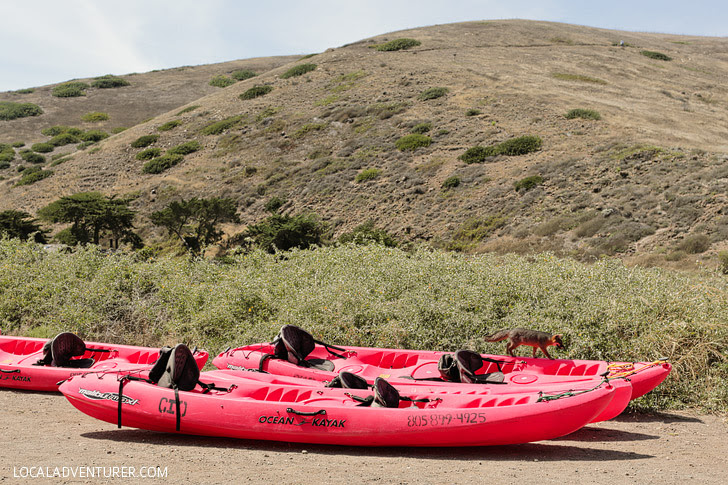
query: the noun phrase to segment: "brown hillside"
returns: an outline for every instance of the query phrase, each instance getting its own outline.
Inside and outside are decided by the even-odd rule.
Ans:
[[[688,255],[701,254],[704,260],[726,246],[725,183],[728,176],[727,97],[728,39],[621,32],[555,23],[524,21],[489,21],[446,25],[409,30],[354,43],[270,71],[194,101],[200,108],[179,115],[180,107],[102,142],[99,150],[89,150],[54,168],[54,175],[32,185],[17,187],[13,167],[5,172],[0,208],[39,208],[60,196],[87,190],[138,195],[136,203],[143,216],[179,197],[220,195],[238,199],[243,222],[258,221],[266,215],[262,205],[272,196],[286,197],[285,212],[315,211],[334,226],[336,235],[369,219],[403,239],[430,241],[455,248],[521,251],[549,249],[587,258],[604,254],[636,255],[644,263],[687,260]],[[155,146],[163,150],[196,139],[204,148],[159,175],[144,174],[131,142],[147,133],[160,135]],[[469,147],[494,145],[527,134],[543,139],[541,150],[520,156],[497,155],[469,165],[458,159]],[[430,127],[431,145],[412,151],[399,151],[395,142],[422,123]],[[370,47],[396,38],[414,38],[422,44],[406,50],[382,52]],[[565,112],[575,108],[597,110],[601,120],[566,119]],[[297,77],[281,77],[290,67],[313,62],[317,69]],[[239,96],[253,86],[272,86],[271,93],[245,101]],[[231,126],[217,134],[204,134],[210,123],[230,119]],[[435,87],[448,88],[444,96],[423,101],[422,92]],[[158,133],[157,127],[174,119],[182,122],[176,129]],[[528,176],[538,176],[534,188],[513,188]],[[642,51],[665,53],[671,60],[648,58]],[[357,183],[356,176],[368,168],[373,179]],[[454,176],[461,184],[446,190],[441,185]],[[150,224],[142,215],[139,225]]]

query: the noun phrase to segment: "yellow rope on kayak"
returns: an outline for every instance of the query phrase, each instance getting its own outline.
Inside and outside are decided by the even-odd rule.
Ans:
[[[627,377],[634,374],[651,367],[664,364],[667,359],[659,359],[636,368],[634,363],[616,363],[608,364],[608,369],[610,372],[609,377],[610,379]]]

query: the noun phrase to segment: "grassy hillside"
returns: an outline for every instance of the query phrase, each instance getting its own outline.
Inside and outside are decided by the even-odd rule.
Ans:
[[[70,254],[46,252],[39,246],[0,239],[0,325],[4,333],[50,337],[63,330],[75,331],[87,339],[155,346],[184,342],[204,347],[215,354],[227,347],[273,339],[283,324],[296,324],[332,344],[446,350],[466,348],[503,354],[503,343],[485,344],[481,337],[499,329],[520,326],[564,333],[567,352],[554,351],[558,357],[615,360],[651,360],[667,356],[675,367],[665,384],[633,405],[657,409],[699,407],[706,411],[728,412],[728,283],[724,277],[709,273],[687,274],[667,270],[627,268],[614,258],[586,265],[544,253],[530,258],[491,255],[465,256],[450,252],[423,250],[408,252],[376,246],[344,246],[274,255],[256,252],[219,261],[171,259],[143,260],[132,254],[103,254],[93,247]]]
[[[533,21],[489,21],[427,27],[389,34],[332,49],[244,80],[115,135],[57,165],[41,181],[18,186],[17,158],[0,174],[7,179],[0,186],[0,208],[38,209],[61,195],[90,190],[135,196],[142,236],[150,242],[165,235],[144,216],[184,196],[224,196],[236,199],[243,223],[257,222],[265,216],[265,203],[274,196],[286,200],[285,213],[315,211],[330,223],[336,235],[368,220],[402,238],[465,251],[530,252],[549,251],[589,261],[604,255],[618,255],[644,265],[691,267],[716,264],[716,253],[728,248],[725,181],[728,176],[725,129],[728,124],[726,39],[633,33]],[[159,173],[149,173],[132,142],[149,134],[158,136],[152,146],[162,154],[181,143],[198,142],[202,149],[183,157],[161,159]],[[227,226],[229,236],[241,231],[243,226]]]

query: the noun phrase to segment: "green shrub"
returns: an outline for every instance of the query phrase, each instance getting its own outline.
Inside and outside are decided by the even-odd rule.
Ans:
[[[38,153],[48,153],[53,151],[55,147],[55,146],[49,143],[43,142],[39,143],[36,143],[31,146],[32,150]]]
[[[686,237],[678,244],[677,249],[689,254],[699,254],[708,250],[711,244],[710,239],[706,234],[693,234]]]
[[[363,170],[355,176],[355,182],[360,183],[367,181],[372,180],[378,177],[382,172],[382,170],[375,168],[369,168]]]
[[[432,143],[432,139],[428,136],[415,133],[411,133],[413,134],[406,135],[398,139],[395,143],[396,147],[401,151],[413,151],[421,147],[428,147]]]
[[[85,90],[90,86],[83,82],[66,82],[58,85],[53,88],[51,94],[56,97],[76,97],[85,96]]]
[[[297,77],[303,75],[316,69],[317,65],[310,63],[302,64],[293,67],[289,69],[280,76],[281,79],[287,79],[293,77]]]
[[[402,50],[421,45],[421,42],[417,40],[409,38],[399,38],[382,44],[371,46],[378,51],[395,51]]]
[[[514,183],[514,187],[517,192],[521,191],[525,192],[534,188],[544,183],[544,179],[541,175],[534,175],[532,176],[526,177]]]
[[[208,125],[203,128],[200,132],[203,135],[217,135],[221,134],[234,126],[239,123],[242,119],[242,115],[239,115],[221,120]]]
[[[0,170],[3,170],[9,168],[11,165],[9,161],[7,161],[0,159]]]
[[[197,141],[194,140],[178,145],[169,149],[167,153],[171,155],[186,155],[197,151],[201,149],[202,145]]]
[[[449,91],[449,89],[444,87],[436,87],[423,91],[417,98],[424,101],[426,100],[430,100],[434,99],[439,98],[446,95]]]
[[[84,132],[79,135],[80,140],[86,142],[92,142],[94,143],[100,141],[109,137],[109,134],[103,131],[99,130],[89,130]]]
[[[647,50],[643,50],[639,52],[641,54],[652,59],[660,60],[665,61],[670,61],[673,59],[665,54],[659,52]]]
[[[21,158],[29,163],[38,164],[42,164],[46,162],[46,158],[42,155],[38,153],[35,153],[31,151],[25,151],[21,153]]]
[[[177,116],[193,111],[199,108],[201,106],[199,105],[193,105],[180,110],[177,114]]]
[[[116,127],[111,130],[111,133],[114,134],[118,134],[128,129],[127,127],[119,126],[121,127]]]
[[[374,221],[371,220],[356,227],[350,232],[344,233],[338,238],[338,242],[342,244],[347,244],[351,243],[359,245],[377,244],[392,248],[399,246],[399,241],[384,230],[374,227]]]
[[[431,131],[432,127],[432,123],[428,122],[424,123],[421,123],[416,125],[411,129],[411,133],[419,134],[423,134],[428,132]]]
[[[16,94],[30,94],[36,91],[35,90],[34,88],[22,88],[24,89],[20,89],[13,92]]]
[[[220,88],[224,88],[236,83],[235,79],[222,75],[217,75],[210,80],[209,85]]]
[[[102,89],[117,88],[131,85],[128,81],[121,77],[109,74],[99,77],[94,78],[94,80],[91,84],[91,86]]]
[[[80,129],[62,125],[57,125],[41,130],[41,133],[44,135],[53,137],[65,133],[70,133],[73,135],[77,136],[82,133],[83,130]]]
[[[720,251],[717,256],[718,256],[719,266],[721,273],[725,275],[728,274],[728,251]]]
[[[276,213],[286,202],[286,200],[277,196],[274,196],[265,203],[264,207],[266,211],[272,213]]]
[[[231,73],[231,77],[237,81],[241,81],[249,79],[254,77],[258,75],[254,71],[247,69],[240,69],[242,70],[237,70]]]
[[[138,160],[150,160],[159,157],[161,154],[161,148],[149,148],[144,150],[143,150],[136,154],[135,158]]]
[[[250,88],[240,95],[239,98],[243,100],[247,100],[252,99],[263,96],[269,93],[273,90],[273,87],[269,85],[260,85],[258,86],[254,86]]]
[[[26,169],[18,182],[15,185],[18,186],[30,185],[38,181],[46,178],[53,175],[53,171],[49,170],[36,170],[30,171]]]
[[[536,136],[528,135],[510,139],[498,145],[496,149],[499,154],[514,156],[526,154],[539,150],[542,145],[542,141],[540,137]]]
[[[106,121],[110,119],[108,113],[100,112],[90,112],[85,114],[80,119],[85,122],[93,122],[93,123]]]
[[[43,114],[43,110],[37,105],[30,103],[19,103],[3,101],[4,102],[0,102],[0,120],[10,120],[27,117],[36,116]]]
[[[172,120],[160,125],[157,129],[157,130],[162,132],[171,130],[182,124],[182,120]]]
[[[472,217],[463,222],[454,235],[453,241],[448,245],[448,249],[461,251],[470,249],[478,243],[490,235],[499,228],[504,226],[507,221],[506,217],[493,215],[484,218],[478,217]]]
[[[444,180],[441,186],[442,190],[448,190],[459,186],[461,182],[460,178],[456,176],[451,176]]]
[[[470,148],[464,153],[458,157],[459,159],[467,164],[480,163],[484,162],[486,158],[494,156],[498,154],[496,148],[493,146],[484,147],[480,146],[475,146]]]
[[[466,116],[476,116],[482,114],[482,112],[480,109],[472,108],[470,109],[469,109],[465,112]]]
[[[295,132],[291,137],[295,139],[301,138],[312,132],[324,130],[328,125],[325,123],[309,123],[304,125]]]
[[[72,158],[71,156],[64,156],[62,157],[54,160],[48,165],[51,167],[59,165],[63,163],[64,163]]]
[[[7,144],[0,144],[0,162],[9,162],[15,159],[15,150],[11,145]]]
[[[79,137],[70,133],[66,132],[54,136],[47,142],[56,147],[64,146],[70,144],[78,143],[81,141]]]
[[[85,150],[90,146],[94,145],[97,143],[94,141],[84,141],[76,146],[77,149],[80,150]]]
[[[596,110],[576,108],[568,111],[564,116],[568,119],[572,119],[579,118],[583,119],[600,120],[601,116]]]
[[[163,156],[155,158],[144,164],[142,171],[143,173],[152,174],[158,174],[180,163],[184,159],[183,155],[175,154],[167,154]]]
[[[15,148],[20,148],[25,146],[25,142],[20,141],[18,142],[14,142],[10,145]]]
[[[158,135],[143,135],[131,143],[131,147],[136,148],[144,148],[154,143],[158,140]]]
[[[261,222],[251,225],[245,233],[246,237],[252,239],[259,248],[267,252],[286,251],[294,248],[307,249],[312,246],[322,244],[326,227],[315,214],[301,214],[294,216],[279,214],[273,214]]]

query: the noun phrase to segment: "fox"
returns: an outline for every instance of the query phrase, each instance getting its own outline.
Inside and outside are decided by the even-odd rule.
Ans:
[[[551,334],[546,332],[520,328],[507,330],[502,330],[484,338],[485,342],[496,342],[508,339],[506,350],[510,356],[515,357],[513,350],[522,345],[533,346],[533,356],[535,359],[537,350],[540,348],[547,358],[553,360],[553,357],[548,353],[547,347],[552,345],[561,350],[566,350],[562,340],[563,334]]]

